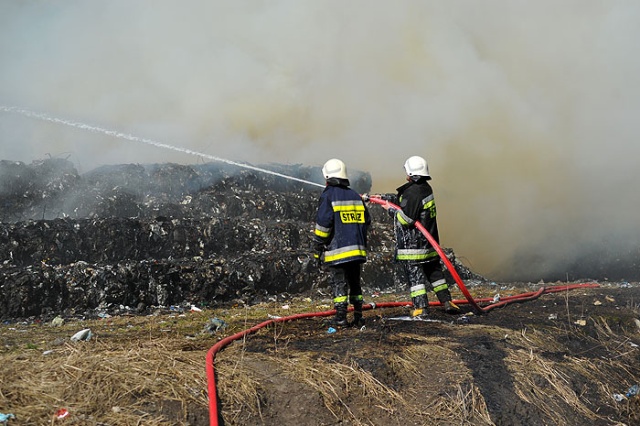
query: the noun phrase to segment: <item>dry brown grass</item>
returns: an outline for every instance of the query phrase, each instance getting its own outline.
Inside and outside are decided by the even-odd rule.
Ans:
[[[180,424],[181,419],[165,417],[165,407],[171,407],[170,412],[185,411],[187,406],[199,406],[206,410],[207,405],[203,350],[191,351],[191,344],[199,339],[210,340],[208,336],[194,337],[188,340],[183,333],[185,328],[200,326],[200,322],[187,317],[181,323],[146,317],[148,318],[120,318],[107,321],[88,321],[68,324],[53,331],[48,326],[6,327],[2,328],[2,338],[6,342],[1,353],[0,374],[3,380],[0,395],[0,408],[16,415],[22,425],[42,425],[54,420],[56,411],[65,407],[76,424],[162,425]],[[80,327],[92,329],[94,336],[90,341],[71,342],[68,337]],[[20,341],[31,342],[21,346],[12,346],[12,334],[19,334]],[[51,341],[47,331],[66,337]]]
[[[565,421],[563,405],[570,407],[572,411],[593,421],[608,421],[593,409],[598,405],[593,402],[608,401],[613,403],[612,394],[628,387],[628,379],[634,376],[629,370],[629,365],[636,362],[638,348],[630,345],[627,337],[614,333],[603,318],[588,318],[594,324],[597,336],[590,339],[573,326],[558,332],[540,331],[526,332],[524,329],[520,335],[515,334],[510,337],[511,342],[517,343],[520,348],[514,351],[510,351],[507,360],[514,379],[518,396],[523,400],[538,407],[551,419],[558,424]],[[586,349],[571,356],[565,355],[560,358],[549,359],[542,353],[564,350],[555,337],[564,333],[570,338],[586,341],[588,345]],[[612,355],[608,359],[603,359],[602,355],[595,357],[590,354],[597,349],[600,354],[604,350]],[[592,398],[596,395],[597,401],[590,400],[586,396],[588,389]],[[599,391],[593,393],[594,388]]]
[[[418,343],[406,348],[401,352],[392,357],[392,366],[399,376],[406,378],[406,389],[404,398],[410,401],[419,401],[418,405],[422,409],[415,415],[427,415],[435,421],[444,424],[473,425],[493,425],[489,416],[484,399],[478,389],[474,384],[472,375],[468,368],[461,360],[457,351],[457,347],[444,338],[398,335],[397,339],[410,338]],[[431,395],[425,399],[425,395]]]
[[[228,346],[216,358],[217,387],[227,425],[268,424],[275,400],[270,399],[274,384],[291,383],[293,388],[316,396],[308,401],[319,404],[331,419],[357,425],[383,424],[371,421],[371,413],[393,419],[429,418],[437,424],[474,425],[493,425],[483,385],[469,360],[462,356],[466,344],[474,344],[477,335],[493,343],[513,386],[514,399],[530,404],[555,424],[563,424],[568,412],[595,423],[608,421],[597,409],[611,406],[632,424],[640,417],[638,398],[615,404],[611,395],[623,392],[637,381],[637,330],[614,327],[615,318],[587,317],[591,333],[586,333],[570,321],[582,312],[568,312],[566,321],[560,318],[555,329],[534,325],[519,330],[487,325],[452,326],[445,323],[434,325],[442,335],[429,328],[420,333],[384,332],[383,325],[373,339],[338,356],[331,356],[332,340],[314,322],[293,328],[286,323],[275,324]],[[264,321],[270,315],[284,315],[328,309],[321,302],[298,301],[286,309],[276,303],[218,311],[69,322],[61,327],[27,324],[0,325],[0,412],[17,414],[16,425],[56,425],[54,414],[61,407],[72,413],[66,422],[81,425],[173,425],[206,424],[209,416],[205,367],[205,353],[219,339]],[[214,316],[226,319],[228,327],[214,335],[202,332],[204,324]],[[90,328],[95,336],[88,342],[70,342],[69,337],[82,328]],[[371,365],[371,371],[358,364],[376,357],[385,358],[385,366]],[[308,333],[312,346],[293,344],[304,338],[299,332]],[[582,346],[567,353],[566,341],[580,342]],[[352,331],[349,338],[359,339],[357,331]]]

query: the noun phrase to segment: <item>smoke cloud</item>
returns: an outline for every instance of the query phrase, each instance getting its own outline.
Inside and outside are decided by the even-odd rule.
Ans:
[[[582,273],[578,265],[611,258],[603,274],[629,279],[640,276],[640,197],[634,187],[640,176],[640,119],[640,57],[635,52],[640,33],[640,3],[625,1],[417,1],[400,2],[275,0],[270,2],[175,1],[43,2],[43,1],[0,2],[0,103],[137,136],[236,161],[264,164],[269,162],[317,165],[334,156],[343,159],[350,168],[371,172],[375,192],[392,192],[404,182],[403,162],[409,155],[423,155],[429,162],[438,208],[442,242],[478,272],[497,279],[557,279]],[[102,164],[171,162],[194,163],[194,156],[0,111],[1,158],[27,162],[49,156],[70,158],[82,173]]]

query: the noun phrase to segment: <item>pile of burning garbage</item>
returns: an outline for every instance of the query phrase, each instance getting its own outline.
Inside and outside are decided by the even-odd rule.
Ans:
[[[73,315],[126,310],[142,313],[152,307],[191,304],[207,306],[232,302],[255,303],[276,295],[327,291],[327,274],[315,267],[310,253],[310,241],[318,197],[323,188],[302,182],[324,182],[317,167],[268,165],[269,170],[299,179],[295,181],[249,169],[214,163],[191,165],[170,164],[105,166],[80,175],[71,162],[59,159],[49,159],[29,164],[0,160],[0,318],[59,315]],[[370,291],[405,288],[393,259],[392,225],[381,209],[372,208],[373,223],[370,233],[370,257],[363,269],[363,285]],[[371,179],[367,173],[351,172],[351,186],[361,193],[370,191]],[[457,263],[453,263],[463,278],[483,279]]]

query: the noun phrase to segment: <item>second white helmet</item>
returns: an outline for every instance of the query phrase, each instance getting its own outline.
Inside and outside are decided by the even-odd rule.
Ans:
[[[430,177],[427,163],[425,159],[419,156],[412,156],[405,161],[404,167],[405,171],[408,176],[421,176]]]
[[[325,179],[333,178],[348,179],[347,173],[347,169],[345,163],[338,159],[330,159],[323,165],[322,172]]]

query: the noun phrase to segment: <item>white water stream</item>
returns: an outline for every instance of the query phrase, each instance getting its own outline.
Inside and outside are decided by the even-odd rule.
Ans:
[[[269,170],[238,162],[176,146],[124,133],[78,122],[52,117],[48,115],[31,111],[23,108],[6,106],[0,105],[0,111],[10,113],[14,113],[38,120],[64,125],[78,129],[95,133],[99,133],[113,137],[151,145],[160,148],[168,149],[204,158],[210,160],[224,163],[252,170],[319,187],[324,187],[324,185]]]

